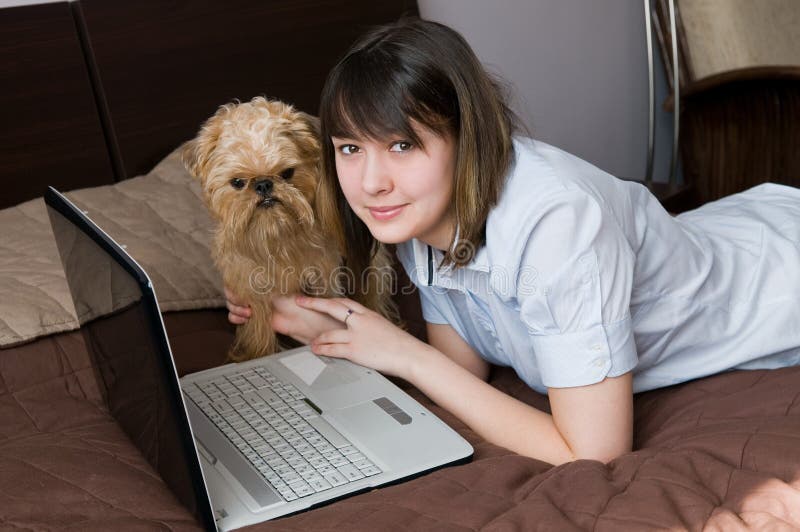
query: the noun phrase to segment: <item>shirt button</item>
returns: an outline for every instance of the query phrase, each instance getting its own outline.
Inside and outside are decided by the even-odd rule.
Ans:
[[[598,358],[594,360],[593,364],[597,367],[601,367],[605,365],[605,360],[601,358]]]
[[[595,344],[591,346],[591,349],[595,351],[600,351],[602,348],[603,347],[599,344]]]

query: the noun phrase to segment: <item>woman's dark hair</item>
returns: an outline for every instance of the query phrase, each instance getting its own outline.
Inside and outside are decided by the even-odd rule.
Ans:
[[[350,208],[339,186],[335,165],[335,152],[330,136],[382,140],[399,135],[421,146],[412,121],[440,135],[451,134],[456,143],[456,161],[452,201],[459,242],[451,242],[441,265],[454,264],[458,267],[469,262],[477,249],[484,244],[486,219],[491,209],[498,201],[513,154],[511,135],[517,122],[507,104],[501,86],[486,71],[464,38],[456,31],[439,23],[413,18],[406,18],[392,24],[374,28],[355,43],[328,75],[321,97],[320,112],[323,170],[318,199],[322,223],[336,234],[348,267],[358,280],[381,244],[374,239],[366,226]]]

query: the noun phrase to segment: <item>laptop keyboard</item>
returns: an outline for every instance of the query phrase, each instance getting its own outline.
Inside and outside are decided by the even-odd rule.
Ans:
[[[183,390],[191,399],[234,445],[267,482],[273,486],[287,502],[381,473],[379,468],[320,416],[316,407],[293,385],[284,383],[264,368],[257,367],[248,370],[217,377],[211,380],[186,385]]]

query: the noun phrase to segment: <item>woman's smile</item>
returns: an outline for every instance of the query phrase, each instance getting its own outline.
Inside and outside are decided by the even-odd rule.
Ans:
[[[406,205],[394,205],[396,206],[376,207],[368,207],[369,212],[375,220],[381,221],[385,221],[393,218],[400,214]]]

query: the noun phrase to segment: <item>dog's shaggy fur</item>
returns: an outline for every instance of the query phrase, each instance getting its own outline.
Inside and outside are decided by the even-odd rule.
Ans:
[[[317,119],[281,102],[257,97],[249,102],[224,105],[202,127],[196,138],[186,144],[183,150],[183,160],[190,173],[200,180],[206,204],[218,224],[213,244],[213,257],[227,288],[247,302],[252,310],[251,318],[237,329],[235,341],[229,353],[230,360],[239,361],[275,353],[281,347],[271,324],[272,311],[271,300],[276,295],[302,292],[317,297],[342,295],[340,263],[341,255],[335,244],[338,240],[321,228],[315,213],[315,196],[321,170],[321,155]],[[396,321],[396,309],[390,300],[389,279],[360,300],[369,307]],[[383,276],[392,271],[388,254],[383,250],[376,257],[373,264]]]

